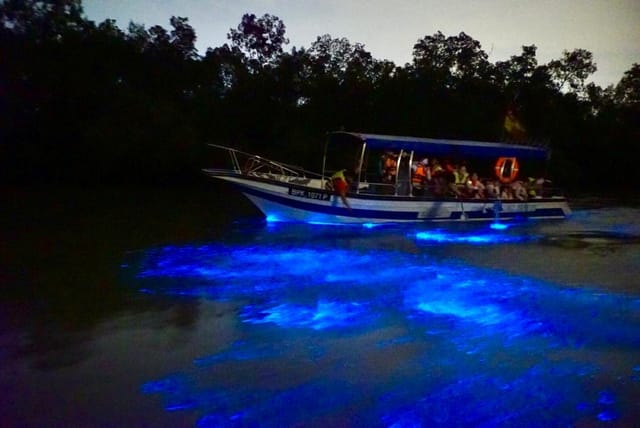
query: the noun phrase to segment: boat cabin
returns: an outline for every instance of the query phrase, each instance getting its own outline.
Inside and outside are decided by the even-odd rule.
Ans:
[[[528,188],[527,195],[535,194],[540,197],[549,153],[544,147],[488,142],[422,138],[346,132],[335,132],[328,135],[323,162],[322,176],[327,179],[335,171],[346,168],[352,177],[351,193],[358,193],[402,196],[441,197],[500,197],[499,193],[495,195],[473,192],[474,186],[485,188],[503,188],[509,193],[521,183]],[[532,191],[534,187],[538,192]]]

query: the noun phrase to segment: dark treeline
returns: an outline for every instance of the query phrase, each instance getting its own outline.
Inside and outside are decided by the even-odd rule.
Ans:
[[[214,153],[206,149],[207,142],[231,145],[317,170],[326,132],[341,129],[375,133],[497,141],[519,139],[544,143],[552,147],[551,175],[564,186],[598,189],[630,188],[640,161],[640,64],[634,64],[616,85],[605,88],[586,82],[597,69],[592,54],[582,48],[564,52],[561,58],[541,65],[536,58],[536,45],[525,46],[507,60],[491,63],[479,42],[463,32],[451,37],[438,32],[415,41],[412,62],[402,66],[373,58],[364,45],[328,35],[319,36],[309,47],[284,48],[288,44],[284,23],[273,15],[246,15],[228,34],[229,43],[199,54],[195,47],[196,33],[186,18],[170,17],[170,29],[158,25],[148,28],[133,22],[123,31],[111,19],[97,24],[85,18],[80,0],[0,0],[0,178],[6,183],[54,182],[78,183],[171,182],[192,178]],[[517,135],[505,133],[505,113],[511,109],[522,126]]]

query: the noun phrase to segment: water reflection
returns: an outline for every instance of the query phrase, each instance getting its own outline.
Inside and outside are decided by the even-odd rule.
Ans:
[[[567,286],[538,277],[533,271],[527,275],[468,262],[467,255],[506,251],[516,258],[522,244],[544,256],[547,246],[544,229],[528,226],[502,233],[489,229],[440,230],[341,228],[300,226],[273,226],[222,242],[159,247],[134,254],[129,262],[130,285],[151,296],[191,298],[201,302],[225,302],[235,308],[235,322],[240,336],[215,352],[198,356],[188,368],[142,384],[143,392],[161,396],[167,411],[186,411],[198,414],[200,426],[364,425],[368,426],[463,425],[571,425],[613,421],[624,424],[639,418],[635,397],[640,396],[640,296],[592,288]]]

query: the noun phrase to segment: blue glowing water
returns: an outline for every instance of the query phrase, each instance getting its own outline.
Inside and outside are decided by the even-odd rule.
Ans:
[[[235,332],[224,348],[200,356],[180,369],[143,384],[142,392],[160,397],[167,411],[194,412],[200,427],[219,426],[595,426],[603,422],[628,426],[640,420],[640,267],[640,227],[633,221],[617,222],[579,212],[570,220],[558,223],[513,225],[503,230],[483,225],[429,228],[391,227],[372,228],[274,224],[230,233],[226,239],[150,249],[133,255],[126,265],[132,276],[131,285],[150,298],[191,298],[206,306],[224,303],[235,308],[227,314]]]

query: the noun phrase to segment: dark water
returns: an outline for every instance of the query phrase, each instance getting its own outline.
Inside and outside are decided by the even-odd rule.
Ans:
[[[0,387],[3,392],[0,419],[5,426],[634,426],[640,415],[640,208],[617,202],[581,199],[568,221],[517,224],[501,232],[476,224],[368,228],[263,224],[248,203],[222,188],[192,190],[8,191],[2,192],[0,258]]]

